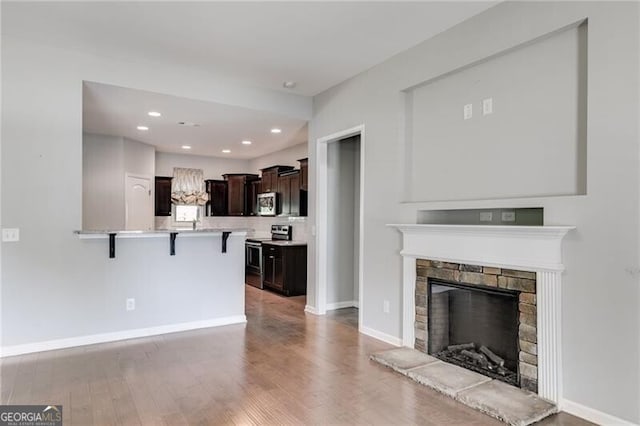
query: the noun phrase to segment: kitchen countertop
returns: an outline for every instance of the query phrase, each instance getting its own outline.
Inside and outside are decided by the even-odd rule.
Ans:
[[[188,235],[219,234],[224,232],[237,233],[245,233],[253,230],[250,228],[198,228],[194,230],[192,227],[186,227],[184,228],[156,229],[152,230],[77,230],[73,232],[79,236],[94,237],[104,236],[105,237],[110,234],[115,234],[119,236],[128,237],[162,236],[167,234],[176,233],[180,235]]]
[[[269,241],[264,241],[263,240],[262,245],[267,245],[286,246],[306,246],[308,242],[300,241],[295,241],[275,240],[271,240]]]

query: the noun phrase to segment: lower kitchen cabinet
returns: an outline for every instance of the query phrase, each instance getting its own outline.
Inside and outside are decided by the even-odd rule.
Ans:
[[[277,291],[287,296],[302,295],[306,294],[307,258],[307,246],[303,245],[281,246],[267,243],[262,243],[263,269],[263,284],[265,288]]]

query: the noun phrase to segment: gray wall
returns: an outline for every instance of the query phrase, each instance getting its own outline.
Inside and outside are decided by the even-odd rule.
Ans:
[[[250,160],[249,165],[250,169],[255,173],[261,169],[264,168],[275,165],[288,165],[299,169],[300,165],[297,160],[308,157],[308,143],[303,143],[262,156]]]
[[[83,133],[83,137],[82,200],[83,205],[82,214],[82,229],[124,229],[125,215],[124,182],[124,162],[123,158],[124,152],[123,146],[124,142],[121,137]]]
[[[173,176],[173,168],[178,167],[195,168],[202,169],[206,179],[222,179],[222,175],[228,173],[257,173],[250,168],[248,160],[243,160],[206,156],[157,152],[156,155],[156,176]]]
[[[137,174],[140,175],[153,177],[156,169],[155,162],[155,147],[135,140],[124,138],[124,153],[123,157],[124,161],[124,169],[125,173]]]
[[[408,91],[407,113],[409,121],[408,155],[412,173],[409,179],[409,201],[429,201],[504,198],[550,195],[584,194],[586,187],[585,171],[586,157],[582,154],[586,145],[586,90],[586,25],[568,29],[465,69],[442,77]],[[492,98],[494,114],[482,115],[482,99]],[[462,117],[464,104],[473,105],[473,118],[466,120]],[[544,163],[544,173],[539,169]]]
[[[126,62],[38,44],[2,36],[2,143],[1,186],[2,226],[20,228],[21,242],[2,245],[1,297],[2,345],[9,346],[200,320],[207,320],[243,314],[244,243],[231,236],[227,255],[220,256],[220,237],[187,238],[179,242],[175,258],[168,255],[168,241],[164,238],[122,241],[118,243],[116,259],[109,259],[106,240],[79,240],[73,231],[82,228],[82,81],[86,80],[214,102],[221,102],[305,119],[309,119],[310,103],[298,96],[241,87],[228,82],[212,81],[210,75],[174,66]],[[136,297],[137,307],[134,312],[125,312],[125,297]],[[37,195],[25,200],[24,193]],[[2,20],[12,18],[3,11]]]
[[[357,170],[355,165],[359,160],[359,152],[360,146],[359,137],[344,140],[328,144],[328,188],[330,188],[327,201],[329,210],[327,243],[329,256],[328,260],[327,277],[328,284],[327,303],[346,302],[357,300],[357,279],[358,275],[357,260],[358,241],[356,240],[357,232],[357,214],[356,210],[359,193],[357,185]]]
[[[634,422],[640,422],[639,284],[639,197],[638,166],[639,16],[638,3],[584,2],[505,2],[315,97],[313,118],[310,124],[311,191],[315,190],[316,139],[362,124],[366,127],[366,137],[362,144],[365,155],[364,208],[364,253],[363,326],[397,337],[401,336],[401,235],[384,224],[401,222],[415,223],[418,211],[436,209],[525,207],[539,206],[544,208],[546,225],[577,225],[577,230],[565,238],[563,256],[567,271],[563,274],[562,315],[564,398]],[[583,196],[512,198],[515,194],[497,193],[489,200],[404,203],[404,173],[407,167],[404,90],[588,18],[588,61],[587,194]],[[315,306],[315,252],[310,252],[309,304]],[[439,179],[424,184],[440,186],[443,193],[449,188],[446,180]],[[478,140],[463,140],[459,144],[489,143],[484,134]],[[521,179],[516,170],[504,174],[504,180]],[[493,119],[501,118],[501,102],[497,98]],[[390,300],[390,314],[383,313],[383,300]],[[443,162],[455,167],[455,158],[442,158]],[[616,360],[604,366],[602,361],[613,354]],[[546,112],[531,111],[534,116],[546,117]],[[311,197],[311,214],[316,210],[315,198]],[[477,178],[458,169],[470,181]],[[538,164],[540,172],[547,173],[544,164]],[[546,106],[555,111],[555,102]]]
[[[146,176],[153,178],[155,171],[155,148],[141,142],[116,136],[83,133],[83,162],[82,167],[83,179],[82,184],[83,192],[82,229],[125,229],[125,177],[127,173]]]

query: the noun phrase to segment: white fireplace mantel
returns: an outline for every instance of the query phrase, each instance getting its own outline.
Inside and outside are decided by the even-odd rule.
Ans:
[[[562,239],[575,226],[523,226],[390,224],[403,233],[403,247],[400,253],[403,257],[403,346],[414,347],[416,259],[426,259],[536,272],[537,298],[537,309],[538,395],[559,404],[562,396],[561,317],[561,280],[564,267],[562,260]]]

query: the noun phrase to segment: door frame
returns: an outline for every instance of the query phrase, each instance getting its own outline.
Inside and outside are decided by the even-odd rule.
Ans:
[[[152,230],[155,226],[154,205],[154,201],[155,183],[153,178],[149,175],[144,174],[134,173],[125,172],[124,189],[124,199],[125,215],[124,220],[125,230],[128,229],[128,196],[129,190],[128,183],[128,179],[131,178],[145,179],[149,181],[149,187],[151,192],[150,197],[151,200],[150,205],[150,210],[149,214],[152,219],[151,226],[152,224]]]
[[[364,210],[365,145],[365,125],[361,124],[317,139],[316,184],[316,271],[315,275],[316,287],[316,313],[321,316],[327,313],[327,297],[328,285],[327,276],[328,254],[328,240],[327,235],[329,211],[327,202],[328,196],[328,145],[353,136],[360,135],[360,154],[359,215],[359,238],[358,245],[359,249],[358,264],[358,316],[359,330],[363,325],[363,316],[364,272],[363,268],[364,240]]]

